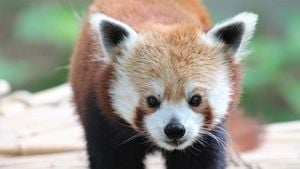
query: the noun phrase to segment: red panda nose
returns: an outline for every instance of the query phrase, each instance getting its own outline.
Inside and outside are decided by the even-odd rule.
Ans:
[[[166,135],[168,138],[173,140],[182,138],[184,136],[185,132],[186,131],[184,126],[181,124],[177,122],[171,122],[165,127],[164,131]]]

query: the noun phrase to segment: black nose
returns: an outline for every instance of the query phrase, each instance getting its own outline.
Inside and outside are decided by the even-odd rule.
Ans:
[[[171,122],[165,127],[164,131],[166,135],[169,139],[179,139],[184,136],[185,132],[185,129],[183,125],[177,122]]]

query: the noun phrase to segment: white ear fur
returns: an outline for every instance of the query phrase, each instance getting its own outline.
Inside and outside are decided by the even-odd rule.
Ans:
[[[258,15],[253,13],[247,12],[243,12],[213,27],[207,34],[209,42],[216,45],[220,43],[224,43],[224,41],[220,36],[220,31],[226,30],[226,28],[232,29],[230,33],[237,37],[233,37],[229,35],[229,38],[241,38],[239,39],[230,39],[234,44],[233,43],[233,48],[231,48],[235,58],[235,62],[237,63],[241,61],[248,53],[246,49],[248,42],[252,37],[255,30],[256,24],[258,19]],[[234,34],[234,31],[238,31],[239,35]],[[239,30],[242,29],[244,30]],[[229,47],[230,49],[230,44]]]
[[[99,36],[99,40],[103,51],[105,56],[104,55],[104,60],[107,61],[111,62],[114,54],[113,52],[115,48],[115,47],[119,47],[126,51],[127,50],[133,47],[137,39],[137,34],[131,27],[126,24],[122,22],[105,15],[100,13],[95,13],[90,16],[90,24],[92,28]]]

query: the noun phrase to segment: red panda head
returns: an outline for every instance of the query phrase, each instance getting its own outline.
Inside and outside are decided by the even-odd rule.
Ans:
[[[159,146],[168,150],[183,149],[201,138],[201,134],[214,128],[225,117],[233,101],[234,95],[239,94],[234,77],[234,69],[245,55],[245,48],[254,31],[257,20],[257,15],[245,12],[215,26],[205,34],[200,28],[193,26],[172,25],[174,26],[150,25],[137,33],[134,29],[124,23],[99,13],[91,15],[90,23],[100,45],[104,56],[96,55],[104,68],[110,66],[111,75],[110,84],[107,92],[111,101],[104,104],[111,104],[113,114],[119,116],[127,122],[138,132],[145,135]]]

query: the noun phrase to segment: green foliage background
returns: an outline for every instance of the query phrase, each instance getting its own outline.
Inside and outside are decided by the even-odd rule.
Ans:
[[[300,119],[300,14],[296,6],[300,7],[300,2],[289,0],[282,5],[280,0],[267,0],[263,2],[257,0],[246,2],[238,2],[230,0],[224,4],[229,6],[220,6],[221,1],[213,0],[203,1],[208,7],[215,21],[227,18],[241,11],[248,10],[254,11],[260,15],[260,20],[258,26],[258,30],[251,45],[253,52],[245,61],[246,70],[245,71],[244,94],[241,103],[242,105],[250,115],[259,117],[268,122],[283,121]],[[6,79],[11,83],[14,89],[26,89],[32,91],[36,91],[51,87],[65,82],[67,78],[69,59],[80,30],[80,24],[86,10],[90,2],[85,0],[62,1],[46,0],[30,0],[26,1],[18,0],[5,0],[0,2],[0,79]],[[271,2],[277,8],[267,9]]]

